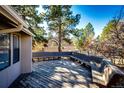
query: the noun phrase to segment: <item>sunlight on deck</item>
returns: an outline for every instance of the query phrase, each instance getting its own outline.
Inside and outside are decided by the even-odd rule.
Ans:
[[[71,61],[67,60],[53,60],[49,61],[45,61],[39,62],[33,64],[33,72],[31,74],[27,75],[20,80],[15,84],[17,84],[16,87],[20,86],[21,84],[21,87],[36,87],[53,88],[77,88],[94,87],[98,87],[98,86],[92,83],[91,76],[91,71],[85,67],[82,67],[78,65]]]

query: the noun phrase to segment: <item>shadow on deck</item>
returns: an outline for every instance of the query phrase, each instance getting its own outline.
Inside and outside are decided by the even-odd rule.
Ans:
[[[32,73],[28,74],[23,74],[9,87],[14,88],[63,88],[67,87],[71,88],[80,87],[78,88],[93,87],[98,87],[97,85],[92,83],[92,78],[91,71],[87,68],[85,66],[83,67],[78,64],[68,60],[53,60],[49,61],[43,61],[35,63],[33,63],[33,69]]]

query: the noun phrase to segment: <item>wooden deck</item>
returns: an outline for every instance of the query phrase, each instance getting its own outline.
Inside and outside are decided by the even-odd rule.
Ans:
[[[73,88],[77,88],[94,87],[98,87],[97,85],[92,83],[91,76],[91,72],[88,68],[80,66],[80,65],[71,61],[67,60],[53,60],[49,61],[45,61],[39,62],[33,64],[33,72],[29,74],[24,74],[19,77],[10,87],[13,88],[28,88],[26,87],[33,88],[68,88],[66,87]]]

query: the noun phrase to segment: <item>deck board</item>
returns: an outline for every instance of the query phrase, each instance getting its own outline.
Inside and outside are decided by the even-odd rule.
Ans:
[[[32,73],[28,74],[23,74],[9,87],[14,88],[28,88],[26,87],[33,88],[67,88],[67,87],[71,88],[80,87],[78,88],[91,87],[98,87],[98,86],[92,83],[91,76],[91,72],[88,68],[80,66],[80,65],[69,60],[53,60],[49,61],[45,61],[34,63],[33,64],[33,69]]]

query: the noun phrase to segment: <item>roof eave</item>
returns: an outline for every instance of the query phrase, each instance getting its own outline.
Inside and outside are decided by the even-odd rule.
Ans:
[[[26,28],[30,27],[24,21],[17,13],[14,9],[12,9],[10,6],[7,6],[7,5],[1,5],[2,8],[11,15],[11,17],[7,16],[8,18],[14,22],[18,25],[18,24],[22,24]],[[14,21],[13,19],[15,19]],[[13,19],[12,19],[13,16]],[[5,14],[6,15],[6,14]],[[16,20],[16,21],[15,21]],[[18,22],[18,23],[17,23]]]
[[[22,18],[18,15],[16,11],[15,11],[9,6],[5,5],[1,5],[0,8],[0,12],[10,20],[16,24],[17,26],[22,25],[23,26],[22,31],[29,35],[34,36],[33,33],[31,33],[28,29],[29,26],[28,26]]]

